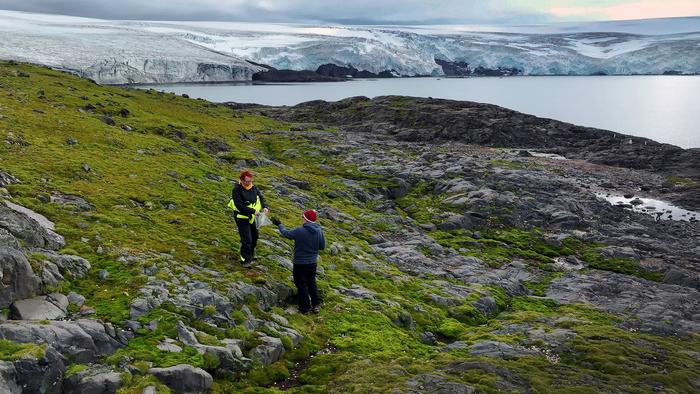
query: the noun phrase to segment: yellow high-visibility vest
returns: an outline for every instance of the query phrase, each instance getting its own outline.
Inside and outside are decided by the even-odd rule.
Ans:
[[[258,196],[257,194],[255,203],[250,203],[246,206],[257,211],[262,211],[262,205],[259,194]],[[255,215],[250,215],[250,219],[247,215],[240,214],[242,213],[237,213],[235,218],[242,219],[248,219],[251,224],[254,223]],[[234,212],[239,212],[232,198],[228,203],[228,207],[234,210]]]

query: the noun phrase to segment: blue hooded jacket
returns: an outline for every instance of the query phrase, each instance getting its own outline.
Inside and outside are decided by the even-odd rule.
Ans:
[[[283,237],[295,240],[293,258],[294,264],[312,264],[316,263],[319,250],[325,249],[325,239],[322,228],[319,224],[312,222],[306,222],[301,226],[290,230],[286,230],[283,224],[278,225],[278,229]]]

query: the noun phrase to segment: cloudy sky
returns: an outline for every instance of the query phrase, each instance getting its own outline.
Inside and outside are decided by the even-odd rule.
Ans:
[[[264,22],[330,23],[361,24],[469,24],[478,23],[501,24],[526,24],[567,21],[616,20],[700,15],[700,0],[200,0],[194,1],[180,0],[0,0],[0,9],[69,15],[109,19],[249,21]]]

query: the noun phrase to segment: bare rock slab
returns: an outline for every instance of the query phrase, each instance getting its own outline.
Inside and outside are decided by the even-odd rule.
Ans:
[[[188,364],[181,364],[166,368],[153,368],[149,369],[149,373],[155,376],[164,384],[177,393],[186,394],[194,394],[207,393],[213,384],[213,379],[211,375],[203,369],[194,367]]]

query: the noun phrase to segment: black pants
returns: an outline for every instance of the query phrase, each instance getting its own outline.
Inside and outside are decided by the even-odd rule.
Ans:
[[[236,218],[235,221],[239,232],[241,244],[240,253],[242,259],[249,264],[254,256],[254,251],[257,244],[258,236],[258,230],[254,223],[250,224],[249,220]]]
[[[319,305],[320,303],[316,282],[316,271],[317,265],[315,264],[294,264],[293,269],[293,276],[295,285],[298,291],[298,299],[299,311],[303,313],[309,312],[311,308]]]

